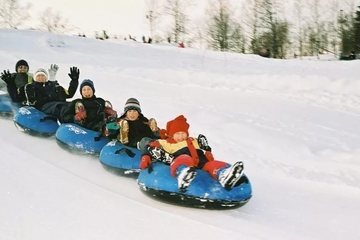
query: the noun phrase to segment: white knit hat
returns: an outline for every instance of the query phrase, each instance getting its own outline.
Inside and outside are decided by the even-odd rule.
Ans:
[[[42,68],[40,68],[36,70],[34,74],[34,79],[36,79],[37,75],[38,75],[42,74],[46,76],[46,80],[48,80],[48,74],[46,70]]]

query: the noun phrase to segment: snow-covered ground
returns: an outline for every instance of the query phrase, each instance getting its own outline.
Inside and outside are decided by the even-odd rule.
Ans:
[[[360,205],[360,61],[274,60],[252,55],[224,53],[193,49],[182,49],[169,45],[149,45],[128,41],[112,43],[91,39],[55,35],[33,31],[8,30],[0,29],[0,68],[13,70],[18,59],[26,59],[30,65],[30,71],[56,63],[61,67],[57,75],[60,83],[67,88],[70,79],[67,75],[71,66],[80,67],[80,79],[89,78],[94,81],[97,96],[110,100],[118,112],[122,112],[125,101],[131,97],[139,98],[144,116],[157,118],[160,127],[165,127],[166,122],[181,114],[186,116],[191,126],[189,131],[194,137],[201,133],[206,135],[216,158],[232,163],[242,160],[253,187],[253,196],[247,205],[237,209],[222,211],[192,209],[161,203],[141,193],[135,179],[118,176],[106,171],[96,157],[71,154],[58,146],[54,138],[40,138],[27,135],[17,130],[10,119],[0,118],[0,240],[43,240],[152,239],[263,240],[267,239],[288,240],[338,239],[355,240],[360,239],[359,223]]]

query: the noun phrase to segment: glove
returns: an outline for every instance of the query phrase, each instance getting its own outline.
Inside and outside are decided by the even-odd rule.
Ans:
[[[78,68],[76,67],[71,67],[70,69],[70,73],[68,74],[71,79],[71,80],[76,81],[80,80],[79,79],[80,72]]]
[[[80,122],[86,118],[86,110],[82,111],[79,111],[75,116],[75,120],[79,122]]]
[[[48,68],[49,74],[49,80],[54,81],[56,80],[56,75],[59,67],[57,67],[59,66],[55,64],[51,64],[49,70]]]
[[[108,117],[108,120],[115,120],[117,117],[117,112],[111,108],[109,107],[105,107],[105,112]]]
[[[199,135],[197,139],[198,143],[198,144],[200,148],[201,149],[205,151],[210,151],[211,153],[211,148],[208,143],[207,139],[204,135],[200,134]]]
[[[212,152],[208,151],[206,151],[205,153],[205,157],[209,160],[207,161],[214,161],[214,158]]]
[[[150,156],[146,155],[142,156],[140,164],[140,168],[143,170],[147,168],[151,163],[151,159]]]
[[[13,80],[13,77],[9,71],[9,70],[6,71],[5,69],[4,72],[1,73],[1,79],[8,84]]]

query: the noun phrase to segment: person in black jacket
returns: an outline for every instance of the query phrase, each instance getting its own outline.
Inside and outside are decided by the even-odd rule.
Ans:
[[[24,91],[24,86],[29,83],[33,83],[33,76],[29,71],[29,66],[26,60],[20,59],[16,64],[14,73],[10,73],[10,71],[8,70],[4,70],[1,74],[1,79],[6,83],[6,87],[9,95],[13,102],[20,103],[22,103],[26,99]]]
[[[123,144],[138,149],[143,150],[147,144],[155,139],[159,139],[163,132],[158,128],[156,120],[153,118],[148,119],[142,114],[139,101],[135,98],[129,98],[126,102],[124,108],[124,112],[117,121],[120,126],[120,130],[117,139]]]
[[[68,106],[65,111],[63,118],[64,122],[69,123],[76,123],[84,127],[95,131],[102,132],[104,136],[107,136],[106,123],[111,121],[115,121],[117,117],[117,112],[113,110],[112,106],[110,102],[98,97],[94,95],[95,91],[94,84],[90,79],[84,79],[80,85],[80,92],[83,98],[73,100]]]
[[[27,105],[32,106],[47,114],[55,116],[62,124],[63,120],[62,117],[69,103],[65,100],[73,97],[75,93],[78,86],[78,82],[80,71],[76,67],[72,67],[69,74],[68,74],[71,79],[68,90],[63,87],[56,81],[49,81],[48,72],[44,69],[38,69],[34,74],[34,82],[25,86],[25,93],[27,101]],[[55,66],[55,74],[58,69],[57,65],[53,65]]]

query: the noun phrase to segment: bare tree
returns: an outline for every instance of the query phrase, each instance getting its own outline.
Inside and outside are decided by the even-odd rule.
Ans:
[[[289,27],[289,23],[285,20],[281,18],[281,11],[279,7],[279,3],[275,0],[263,0],[259,8],[260,20],[261,18],[260,26],[263,31],[259,39],[260,43],[262,47],[270,50],[272,57],[277,58],[284,58],[286,55],[286,50],[285,46],[287,46],[289,42],[289,36],[288,32]]]
[[[186,12],[187,8],[190,6],[190,2],[187,0],[167,0],[165,7],[165,13],[168,15],[172,18],[172,24],[170,28],[169,34],[174,37],[174,41],[178,43],[179,41],[184,42],[185,40],[185,36],[188,32],[186,27],[189,20],[187,15]]]
[[[260,48],[258,39],[259,33],[259,23],[260,19],[259,12],[259,8],[261,1],[262,0],[246,0],[248,1],[244,1],[242,7],[243,11],[242,18],[246,28],[247,29],[244,30],[248,32],[248,36],[250,39],[250,49],[251,53],[253,53],[257,54],[260,52]]]
[[[43,11],[40,15],[39,19],[41,24],[40,23],[40,28],[41,30],[50,32],[55,33],[63,33],[67,31],[68,29],[68,20],[63,18],[59,12],[55,12],[49,7]]]
[[[29,2],[25,5],[20,4],[20,0],[0,0],[0,26],[7,28],[15,29],[21,26],[30,18],[30,14],[28,12],[32,6]]]
[[[210,19],[208,25],[209,45],[212,49],[220,51],[228,51],[230,48],[230,37],[232,33],[231,30],[231,24],[230,9],[228,0],[216,0],[215,2],[211,2],[208,13],[210,14]]]
[[[160,11],[159,2],[158,0],[148,0],[146,1],[147,13],[146,18],[148,22],[150,30],[150,37],[156,41],[158,40],[157,33],[157,26],[160,15]]]
[[[304,44],[306,36],[304,18],[304,10],[303,6],[304,4],[304,0],[299,0],[294,2],[293,8],[294,12],[294,21],[295,31],[297,32],[294,33],[295,37],[295,41],[297,42],[297,51],[300,57],[301,58],[305,53]]]
[[[234,22],[233,12],[231,11],[232,7],[228,0],[215,0],[210,3],[209,10],[206,12],[209,14],[208,29],[208,42],[210,47],[215,50],[224,51],[243,52],[244,48],[245,40],[242,31],[241,24]]]
[[[340,40],[339,39],[340,34],[338,33],[340,32],[339,23],[338,18],[339,20],[339,8],[340,10],[339,4],[339,0],[333,0],[330,2],[329,13],[329,20],[327,30],[328,28],[328,33],[329,37],[331,50],[334,54],[338,55],[338,48]]]

